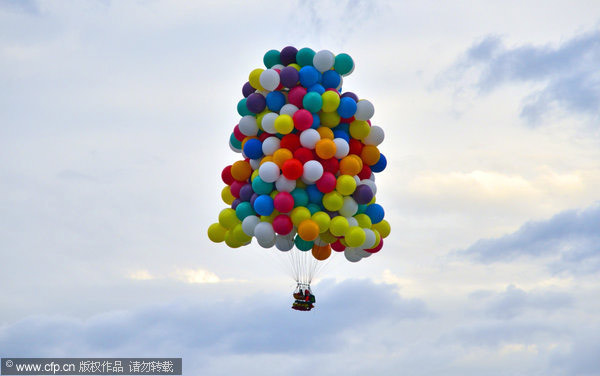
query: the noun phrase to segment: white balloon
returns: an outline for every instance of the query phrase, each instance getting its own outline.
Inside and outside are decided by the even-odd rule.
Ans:
[[[254,215],[248,215],[242,222],[242,229],[245,234],[249,236],[254,236],[254,232],[255,228],[260,221],[260,218]]]
[[[302,177],[309,182],[315,182],[320,179],[323,174],[323,167],[320,162],[315,160],[311,160],[304,163],[303,169],[303,173]]]
[[[384,130],[380,127],[375,125],[371,127],[368,136],[363,139],[363,143],[367,145],[374,145],[376,146],[382,143],[385,137]]]
[[[280,82],[280,77],[277,71],[273,69],[266,69],[260,74],[259,81],[262,87],[268,91],[272,91],[276,89]]]
[[[347,260],[354,263],[359,261],[362,259],[362,255],[358,254],[357,249],[358,248],[354,248],[348,247],[344,250],[344,255]]]
[[[291,180],[287,179],[284,175],[280,175],[275,184],[277,191],[282,192],[289,192],[293,191],[296,187],[296,180]]]
[[[357,109],[355,115],[354,115],[357,120],[363,120],[365,121],[371,119],[374,114],[374,108],[373,104],[369,101],[364,99],[362,99],[357,102]]]
[[[316,144],[320,139],[321,137],[318,131],[314,129],[310,128],[305,130],[300,133],[300,141],[301,145],[309,149],[314,149],[316,145]]]
[[[343,203],[342,208],[339,209],[339,212],[342,216],[347,217],[351,217],[357,213],[358,209],[358,205],[354,199],[350,196],[345,196],[343,199]]]
[[[361,256],[361,258],[367,258],[371,256],[373,254],[362,249],[358,248],[356,252],[357,254]]]
[[[288,235],[276,235],[275,240],[275,245],[277,249],[283,252],[286,252],[291,250],[294,246],[293,236],[291,239]]]
[[[276,182],[280,175],[280,171],[279,167],[275,162],[268,161],[259,166],[259,176],[264,182],[271,183]]]
[[[271,67],[271,69],[275,70],[273,69],[283,70],[281,69],[285,68],[285,66],[281,64],[277,64]]]
[[[350,216],[344,218],[348,219],[347,220],[349,225],[349,227],[353,227],[358,226],[358,222],[354,217]]]
[[[279,112],[280,115],[286,114],[290,116],[294,116],[293,115],[297,110],[298,112],[298,107],[292,104],[288,103],[283,106],[282,107]]]
[[[255,226],[254,231],[254,235],[260,245],[264,248],[269,248],[274,245],[275,237],[275,233],[273,229],[272,224],[268,222],[260,222]]]
[[[349,145],[347,141],[345,139],[341,138],[334,138],[333,142],[336,146],[335,158],[340,159],[348,155],[349,151]]]
[[[280,147],[280,139],[274,136],[272,136],[265,139],[262,144],[262,150],[264,155],[273,155],[275,151],[279,149]]]
[[[275,121],[279,115],[276,113],[270,112],[266,114],[262,117],[261,124],[263,130],[268,133],[275,134],[276,132],[274,125]]]
[[[334,64],[335,60],[335,56],[331,51],[325,50],[321,50],[314,55],[313,60],[313,65],[316,69],[322,73],[332,68]]]
[[[260,165],[261,159],[251,159],[250,158],[249,163],[251,166],[252,170],[254,170],[258,169]]]
[[[240,132],[246,136],[256,136],[258,132],[258,126],[256,122],[256,118],[255,117],[250,115],[246,115],[240,119],[238,126]]]
[[[374,232],[370,229],[366,228],[363,228],[366,237],[364,243],[359,247],[363,249],[368,249],[372,248],[375,244],[376,240],[376,236]]]
[[[356,187],[357,186],[361,184],[361,179],[356,175],[353,176],[353,177],[356,183]]]

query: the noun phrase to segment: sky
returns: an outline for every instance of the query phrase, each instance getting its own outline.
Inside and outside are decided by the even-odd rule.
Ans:
[[[0,280],[0,356],[5,357],[183,357],[183,374],[226,375],[242,372],[251,375],[305,374],[307,364],[315,374],[440,375],[600,375],[600,280],[600,30],[599,5],[592,1],[488,1],[484,2],[362,1],[223,2],[103,1],[69,2],[0,0],[0,8]],[[318,304],[310,313],[289,310],[294,282],[281,267],[281,255],[253,244],[238,250],[210,242],[205,231],[226,205],[220,200],[222,168],[240,158],[228,146],[229,133],[239,119],[236,106],[250,71],[261,66],[264,52],[290,45],[352,55],[356,70],[344,80],[344,87],[375,104],[374,124],[383,128],[387,137],[381,146],[389,167],[377,177],[378,198],[393,229],[381,252],[354,264],[335,253],[313,286]]]

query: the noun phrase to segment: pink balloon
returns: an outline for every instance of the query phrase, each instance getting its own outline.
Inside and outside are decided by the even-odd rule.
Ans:
[[[284,214],[279,214],[281,215],[276,216],[273,220],[272,226],[275,232],[281,235],[285,235],[289,234],[292,230],[293,228],[293,224],[291,220],[288,216]]]

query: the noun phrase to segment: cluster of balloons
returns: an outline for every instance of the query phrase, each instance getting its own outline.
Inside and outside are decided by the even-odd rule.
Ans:
[[[213,242],[224,242],[230,247],[235,248],[249,244],[254,236],[259,245],[265,248],[275,247],[284,253],[295,247],[301,251],[311,251],[316,260],[326,260],[333,251],[343,252],[349,261],[356,262],[379,251],[390,232],[390,225],[384,218],[384,208],[376,202],[376,187],[374,174],[386,169],[387,160],[378,148],[384,139],[384,130],[370,121],[375,112],[373,104],[351,92],[342,92],[343,77],[354,71],[354,60],[346,53],[335,55],[326,49],[316,52],[309,48],[297,49],[289,45],[280,51],[270,50],[264,56],[265,69],[253,69],[242,89],[243,97],[236,107],[241,118],[234,128],[229,141],[230,149],[242,154],[243,159],[225,167],[220,175],[225,185],[221,193],[223,201],[230,206],[219,213],[218,222],[209,226],[208,235]]]

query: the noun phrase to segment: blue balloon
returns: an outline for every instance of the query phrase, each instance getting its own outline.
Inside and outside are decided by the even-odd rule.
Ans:
[[[316,184],[310,184],[312,185],[307,185],[306,190],[310,203],[318,204],[322,202],[322,199],[324,194],[318,190]]]
[[[320,127],[320,118],[318,114],[314,113],[313,116],[313,122],[311,126],[311,128],[316,129]]]
[[[380,154],[380,158],[379,159],[374,165],[370,166],[372,172],[378,173],[382,171],[386,168],[387,164],[387,162],[386,157],[382,154]]]
[[[279,112],[282,107],[286,104],[286,99],[283,93],[279,91],[273,91],[266,95],[266,104],[269,110],[273,112]]]
[[[313,85],[306,90],[309,92],[316,92],[320,94],[321,95],[325,92],[325,88],[320,84],[318,83]]]
[[[338,87],[341,81],[341,77],[337,72],[333,70],[325,71],[322,75],[322,83],[323,87],[328,88],[334,88],[334,89]]]
[[[375,224],[381,222],[383,219],[385,214],[382,206],[376,203],[375,203],[368,205],[365,211],[365,214],[370,218],[372,223]]]
[[[267,216],[271,215],[274,209],[274,205],[273,200],[270,196],[266,194],[261,194],[263,195],[258,196],[254,202],[254,209],[257,214]]]
[[[332,128],[333,131],[339,130],[347,132],[349,135],[349,124],[347,123],[341,123],[336,126],[337,127]]]
[[[343,97],[340,99],[340,103],[337,109],[337,111],[341,118],[351,118],[356,112],[357,108],[357,104],[352,97]]]
[[[300,84],[306,88],[308,88],[319,82],[320,77],[320,73],[317,69],[312,66],[305,66],[300,69],[299,74],[299,78]]]
[[[349,133],[343,130],[333,130],[334,138],[341,138],[345,140],[347,142],[349,142],[350,138]]]
[[[262,157],[263,156],[262,147],[262,142],[258,139],[250,139],[245,142],[243,149],[244,154],[249,158],[252,159],[257,159]]]

